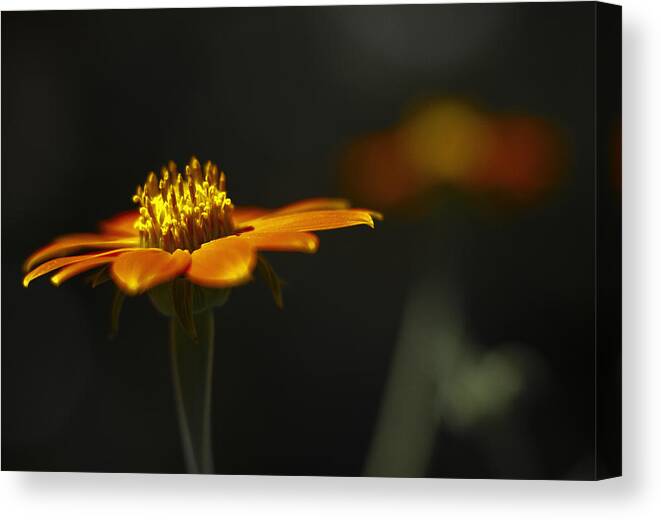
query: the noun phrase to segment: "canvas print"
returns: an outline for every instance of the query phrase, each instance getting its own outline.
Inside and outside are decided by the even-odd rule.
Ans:
[[[616,6],[594,2],[2,12],[2,470],[47,471],[595,480],[621,475],[621,9]]]

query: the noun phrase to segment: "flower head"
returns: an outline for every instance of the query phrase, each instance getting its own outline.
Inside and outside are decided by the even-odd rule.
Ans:
[[[203,166],[193,157],[182,174],[173,162],[162,168],[160,178],[151,172],[143,186],[138,187],[133,200],[139,207],[138,211],[126,212],[101,223],[101,233],[65,235],[37,251],[26,260],[23,284],[27,287],[35,278],[55,272],[51,277],[52,284],[59,285],[74,276],[94,268],[109,267],[110,276],[122,293],[136,295],[177,278],[183,277],[195,285],[211,288],[228,288],[250,281],[260,251],[273,251],[315,253],[318,247],[318,237],[310,232],[360,225],[374,226],[374,218],[381,218],[378,213],[361,209],[350,209],[347,201],[340,199],[309,199],[273,210],[235,207],[227,194],[225,174],[209,161]],[[81,250],[94,250],[90,253],[66,256]]]

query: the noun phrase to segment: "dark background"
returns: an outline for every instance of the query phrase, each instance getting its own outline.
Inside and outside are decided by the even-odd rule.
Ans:
[[[273,207],[306,197],[340,195],[335,167],[338,150],[352,137],[396,123],[407,101],[422,94],[465,95],[494,109],[527,111],[552,120],[567,135],[571,157],[567,184],[552,200],[508,220],[475,227],[454,253],[462,265],[466,313],[472,335],[485,347],[513,339],[530,345],[544,362],[546,377],[538,390],[509,417],[530,445],[536,463],[522,466],[490,463],[483,437],[441,433],[427,472],[429,476],[558,478],[592,478],[594,471],[594,96],[594,6],[590,4],[504,4],[490,5],[345,7],[2,13],[2,468],[12,470],[180,472],[183,468],[170,380],[166,322],[143,297],[126,301],[118,338],[108,341],[111,287],[92,290],[77,279],[56,290],[43,279],[23,290],[21,264],[29,253],[59,234],[94,230],[97,221],[131,207],[130,197],[147,172],[171,158],[181,164],[192,155],[217,161],[228,174],[230,195],[235,202]],[[217,316],[218,332],[213,409],[217,471],[224,473],[353,475],[362,473],[416,259],[429,239],[408,222],[389,218],[375,230],[356,228],[323,234],[318,255],[270,255],[274,265],[287,282],[284,312],[276,309],[263,283],[238,288]],[[512,450],[512,443],[497,441],[489,449]]]

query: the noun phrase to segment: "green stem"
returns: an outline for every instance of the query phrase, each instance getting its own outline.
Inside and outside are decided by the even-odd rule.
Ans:
[[[197,340],[193,339],[181,325],[177,317],[170,318],[170,339],[172,370],[176,404],[187,472],[208,474],[214,472],[211,436],[211,394],[213,367],[214,335],[214,318],[211,308],[193,316],[197,333]]]

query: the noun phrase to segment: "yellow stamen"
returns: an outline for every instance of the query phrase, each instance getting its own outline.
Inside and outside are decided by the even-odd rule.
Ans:
[[[140,205],[140,217],[136,223],[136,228],[140,232],[141,247],[159,248],[172,252],[178,249],[193,251],[200,248],[203,243],[234,233],[232,216],[233,206],[231,200],[227,197],[225,176],[214,163],[207,162],[203,168],[194,156],[185,169],[184,175],[178,172],[176,164],[171,161],[161,171],[161,178],[150,172],[144,185],[137,188],[133,201]]]

